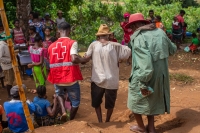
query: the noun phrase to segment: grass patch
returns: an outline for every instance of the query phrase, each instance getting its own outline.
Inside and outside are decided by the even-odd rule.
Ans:
[[[194,81],[194,78],[185,74],[179,73],[172,73],[174,74],[170,74],[170,80],[183,82],[186,83],[190,83]]]

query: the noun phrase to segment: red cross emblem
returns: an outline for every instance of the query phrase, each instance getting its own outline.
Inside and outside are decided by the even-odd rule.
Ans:
[[[64,55],[66,52],[66,46],[62,46],[62,42],[57,42],[56,45],[56,47],[52,48],[52,55],[56,55],[58,60],[63,59],[64,59]]]

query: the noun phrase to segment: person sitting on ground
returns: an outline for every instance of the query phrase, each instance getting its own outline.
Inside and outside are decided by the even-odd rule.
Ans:
[[[117,97],[117,91],[119,87],[119,68],[118,64],[119,60],[124,60],[128,59],[131,53],[131,49],[128,48],[128,46],[124,46],[118,43],[109,41],[109,36],[111,33],[109,27],[105,24],[101,24],[98,31],[96,34],[99,38],[100,39],[91,43],[85,55],[85,57],[88,62],[91,58],[92,59],[92,63],[91,92],[92,105],[95,109],[98,120],[101,124],[102,120],[102,112],[101,107],[103,95],[105,94],[105,107],[107,110],[106,122],[109,122],[115,106],[115,102]]]
[[[12,100],[4,103],[4,108],[6,115],[6,116],[8,120],[8,126],[11,131],[15,133],[23,133],[29,130],[26,119],[23,108],[23,105],[21,101],[20,100],[19,92],[19,88],[16,84],[16,86],[13,86],[10,92],[11,97],[12,95]],[[35,105],[29,101],[27,99],[27,102],[30,113],[31,114],[35,112]],[[25,85],[22,85],[23,88],[26,89]]]
[[[23,32],[22,29],[19,24],[19,20],[15,20],[14,23],[15,28],[12,30],[13,38],[15,46],[16,45],[25,44],[26,42],[26,40]]]
[[[161,19],[161,16],[157,15],[159,16],[156,16],[154,22],[155,20],[156,27],[162,29],[164,32],[165,30],[163,23],[161,21],[162,17]]]
[[[42,47],[42,39],[40,35],[38,34],[37,34],[34,39],[35,43],[35,45],[34,46],[30,46],[29,48],[29,52],[31,56],[32,62],[32,63],[27,65],[29,66],[27,67],[32,68],[33,75],[36,86],[36,88],[40,85],[45,85],[46,80],[47,76],[46,65],[45,67],[44,60],[44,51]],[[34,89],[30,92],[35,93],[36,93],[36,90]]]
[[[156,22],[155,21],[154,10],[149,10],[149,17],[146,19],[152,23]]]
[[[0,41],[0,61],[1,67],[4,73],[5,79],[7,82],[6,86],[8,97],[9,100],[11,98],[10,93],[10,89],[11,89],[15,79],[14,74],[11,58],[9,48],[6,42],[5,36],[7,35],[3,34],[4,30],[4,28],[2,23],[0,20],[0,39],[4,40],[5,38],[5,41]]]
[[[118,42],[116,38],[115,37],[114,32],[112,32],[109,36],[109,40],[113,42]]]
[[[62,22],[66,22],[65,18],[63,16],[63,12],[60,10],[58,10],[57,14],[58,18],[56,18],[55,22],[57,26],[58,27]]]
[[[189,47],[191,52],[194,54],[198,47],[200,43],[200,42],[196,34],[197,33],[193,33],[192,35],[193,39],[192,38],[192,43]]]
[[[53,106],[52,108],[50,102],[45,98],[47,98],[46,93],[46,87],[44,86],[38,86],[37,88],[37,92],[38,96],[34,97],[34,98],[33,102],[36,108],[36,110],[34,114],[35,114],[35,120],[39,126],[49,126],[55,123],[51,123],[50,119],[52,118],[50,117],[56,118],[54,117],[55,115],[57,104],[57,98],[54,94],[53,105]]]

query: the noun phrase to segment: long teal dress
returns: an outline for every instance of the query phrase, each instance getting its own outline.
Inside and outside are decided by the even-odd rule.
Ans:
[[[129,45],[132,50],[132,70],[131,75],[129,80],[128,103],[128,108],[137,114],[149,115],[153,115],[164,114],[165,112],[170,113],[170,87],[169,80],[168,63],[168,59],[169,55],[173,55],[177,49],[175,45],[168,38],[166,34],[163,30],[159,29],[150,30],[146,30],[144,28],[151,29],[147,26],[137,31],[131,36],[131,41]],[[151,87],[154,91],[153,93],[145,97],[140,94],[140,89],[145,89],[149,87]]]

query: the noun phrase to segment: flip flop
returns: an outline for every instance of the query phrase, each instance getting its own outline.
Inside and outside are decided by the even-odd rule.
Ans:
[[[66,122],[67,118],[67,114],[65,113],[61,116],[60,120],[63,122]]]
[[[140,131],[138,126],[130,126],[130,130],[136,133],[149,133],[146,131]]]

